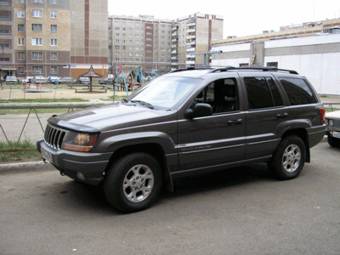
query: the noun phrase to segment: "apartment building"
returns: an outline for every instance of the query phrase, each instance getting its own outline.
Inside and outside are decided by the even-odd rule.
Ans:
[[[96,71],[105,75],[107,71],[107,0],[0,0],[0,67],[3,76],[7,74],[15,74],[20,77],[39,75],[48,76],[52,75],[77,77],[88,70],[91,65],[95,65]]]
[[[15,57],[13,45],[13,38],[12,36],[14,27],[12,22],[14,18],[13,7],[12,0],[0,0],[0,79],[7,74],[11,74],[15,72]]]
[[[251,66],[253,65],[276,67],[286,69],[292,69],[297,71],[309,79],[320,94],[335,94],[340,95],[340,78],[339,74],[340,58],[340,19],[333,19],[321,21],[304,23],[299,25],[281,27],[280,31],[264,31],[262,34],[238,37],[230,37],[224,40],[214,43],[212,49],[212,66]]]
[[[108,0],[70,0],[71,22],[71,63],[70,74],[74,77],[78,77],[89,69],[91,65],[92,65],[97,73],[103,76],[107,76],[108,70],[108,32],[107,28],[108,16]]]
[[[223,18],[215,15],[203,14],[198,13],[176,20],[173,24],[171,34],[171,65],[172,69],[188,66],[201,66],[209,63],[209,52],[214,41],[222,40],[223,36]]]
[[[217,40],[222,40],[223,36],[223,18],[213,15],[200,14],[198,13],[181,19],[171,20],[164,20],[156,19],[152,16],[141,16],[137,17],[121,16],[110,16],[109,21],[109,62],[114,69],[118,64],[129,71],[139,65],[147,71],[154,69],[162,71],[167,71],[181,67],[196,65],[197,66],[202,65],[208,61],[208,53],[213,42]]]
[[[170,70],[171,52],[170,53],[171,39],[171,35],[172,21],[156,19],[152,16],[141,15],[137,17],[125,16],[110,16],[109,19],[108,29],[109,33],[109,64],[111,65],[112,71],[119,66],[124,70],[131,70],[140,65],[146,72],[155,69],[162,71],[166,71]]]

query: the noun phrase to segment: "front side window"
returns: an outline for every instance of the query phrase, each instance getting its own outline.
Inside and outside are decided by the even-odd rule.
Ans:
[[[200,81],[200,79],[184,77],[174,77],[162,76],[152,81],[138,93],[134,96],[130,97],[130,101],[142,101],[150,104],[155,107],[163,109],[168,109],[174,107],[178,103],[182,101],[194,88]]]
[[[245,77],[244,80],[248,97],[248,108],[251,109],[258,109],[262,108],[273,107],[274,105],[272,97],[271,92],[265,78],[261,77]]]
[[[298,78],[281,78],[280,80],[283,87],[286,92],[290,102],[293,105],[309,104],[318,102],[317,101],[317,99],[312,90],[306,82],[305,80]]]
[[[224,79],[220,79],[213,82],[203,89],[200,94],[196,97],[195,102],[198,103],[205,103],[210,104],[213,109],[213,113],[220,113],[234,111],[239,110],[239,103],[237,83],[234,78],[228,78]]]

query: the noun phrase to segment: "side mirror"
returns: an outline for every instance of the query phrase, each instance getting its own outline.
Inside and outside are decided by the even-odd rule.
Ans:
[[[192,119],[197,117],[201,117],[208,116],[212,115],[213,111],[213,110],[210,104],[202,103],[197,103],[191,108],[187,109],[185,113],[185,117],[188,119]]]

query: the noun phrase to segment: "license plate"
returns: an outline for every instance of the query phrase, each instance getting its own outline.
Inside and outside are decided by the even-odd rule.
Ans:
[[[51,153],[47,151],[43,148],[41,148],[41,154],[42,158],[51,163],[53,163],[53,159]]]

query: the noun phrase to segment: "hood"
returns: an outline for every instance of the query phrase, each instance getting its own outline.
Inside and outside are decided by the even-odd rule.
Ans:
[[[167,111],[155,110],[139,105],[131,105],[119,103],[116,103],[105,106],[89,108],[81,111],[63,114],[59,116],[55,116],[49,119],[49,123],[55,124],[59,126],[78,131],[91,132],[102,131],[113,127],[120,128],[144,124],[162,119],[162,117],[170,115],[171,112]]]

